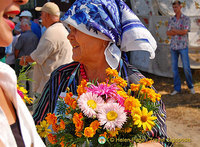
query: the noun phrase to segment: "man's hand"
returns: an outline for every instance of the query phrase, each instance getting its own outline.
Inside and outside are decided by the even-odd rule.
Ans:
[[[20,59],[20,64],[21,66],[25,66],[29,63],[26,61],[26,56],[22,56]]]

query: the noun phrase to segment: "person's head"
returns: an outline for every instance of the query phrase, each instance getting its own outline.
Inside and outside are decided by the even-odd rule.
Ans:
[[[30,30],[31,30],[31,24],[30,20],[26,19],[23,19],[21,22],[21,31],[24,32]]]
[[[17,35],[21,33],[21,23],[20,22],[16,24],[14,30],[14,35]]]
[[[31,20],[32,19],[32,15],[30,11],[26,10],[24,10],[24,12],[23,10],[19,16],[21,21],[24,19],[25,19]]]
[[[54,23],[59,21],[60,19],[60,11],[59,7],[54,3],[52,2],[48,2],[44,4],[43,7],[36,7],[35,10],[37,11],[41,11],[41,13],[42,25],[48,28],[50,25]]]
[[[172,5],[173,9],[175,14],[180,13],[181,13],[181,10],[182,6],[180,1],[177,0],[173,2]]]
[[[19,14],[20,12],[20,5],[22,5],[28,2],[28,0],[0,0],[0,32],[1,30],[0,37],[0,46],[4,46],[4,47],[9,45],[12,41],[12,30],[13,30],[15,26],[13,22],[10,20],[9,19],[10,16],[12,16],[12,17]]]
[[[72,26],[69,26],[70,30],[70,32],[67,38],[68,38],[73,48],[73,54],[72,59],[75,61],[77,61],[84,64],[91,62],[94,62],[94,60],[99,58],[100,57],[105,58],[104,55],[104,51],[107,46],[109,42],[92,36],[86,34],[78,30]]]
[[[69,10],[65,14],[61,19],[62,23],[66,26],[70,25],[71,32],[69,34],[68,38],[70,42],[73,47],[73,58],[75,61],[84,62],[91,61],[91,56],[94,59],[98,60],[99,58],[104,59],[111,68],[115,69],[118,67],[121,56],[121,51],[145,50],[150,52],[151,58],[155,57],[155,50],[157,46],[155,40],[150,33],[141,22],[137,17],[125,3],[121,0],[113,0],[109,1],[99,0],[98,1],[90,0],[84,1],[80,0],[76,0]]]

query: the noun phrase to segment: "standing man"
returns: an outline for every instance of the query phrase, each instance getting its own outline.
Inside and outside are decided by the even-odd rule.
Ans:
[[[31,24],[30,20],[26,19],[23,19],[21,22],[21,30],[22,32],[17,41],[14,48],[15,60],[16,58],[15,65],[15,70],[18,77],[20,72],[20,71],[22,67],[19,64],[20,59],[23,56],[29,56],[37,47],[39,40],[37,36],[31,31]],[[29,92],[29,96],[31,97],[33,96],[32,87],[32,81],[21,81],[21,82],[24,86]],[[31,68],[26,72],[26,76],[30,79],[34,78],[33,77],[33,69]],[[30,65],[29,64],[26,68],[28,69]]]
[[[34,79],[33,85],[34,91],[38,96],[41,94],[44,87],[46,83],[49,79],[52,72],[61,65],[72,62],[72,48],[68,39],[67,40],[68,32],[61,22],[59,22],[60,18],[60,12],[59,8],[55,3],[51,2],[47,2],[47,3],[42,6],[44,7],[36,7],[36,11],[42,11],[41,14],[42,23],[47,29],[42,36],[37,47],[37,48],[30,56],[22,57],[21,62],[20,60],[21,65],[25,64],[27,64],[23,62],[36,62],[36,65],[34,66],[33,81]]]
[[[20,21],[24,20],[22,19],[26,19],[30,20],[31,24],[31,28],[32,32],[36,34],[39,40],[41,36],[41,29],[39,25],[39,24],[36,23],[32,21],[32,17],[33,17],[30,11],[26,10],[24,10],[24,12],[23,10],[19,16],[20,17]]]
[[[170,45],[171,53],[172,67],[174,79],[174,91],[170,94],[173,95],[174,95],[181,92],[181,82],[178,69],[178,60],[180,54],[182,62],[182,63],[186,79],[187,85],[189,88],[191,93],[194,94],[195,94],[194,86],[193,85],[192,80],[192,76],[191,72],[189,59],[188,52],[188,33],[190,30],[190,21],[189,17],[185,16],[181,11],[182,5],[181,7],[181,2],[177,0],[178,1],[173,2],[172,5],[173,9],[175,13],[175,17],[174,15],[169,21],[168,26],[168,31],[166,32],[168,36],[171,36],[171,41]]]

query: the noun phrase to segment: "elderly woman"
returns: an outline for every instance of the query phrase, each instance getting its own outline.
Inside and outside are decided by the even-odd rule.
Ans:
[[[30,147],[41,147],[45,146],[41,139],[37,133],[32,117],[28,109],[22,99],[17,92],[17,79],[15,73],[15,71],[6,64],[0,62],[0,126],[1,130],[0,137],[0,146],[3,147],[25,147],[23,146]],[[28,0],[0,0],[0,32],[1,30],[0,37],[0,46],[8,46],[12,41],[12,36],[13,38],[12,31],[15,26],[13,22],[9,19],[10,16],[14,16],[20,13],[20,6],[28,2]]]
[[[75,62],[60,67],[52,73],[51,77],[44,89],[41,99],[33,116],[36,124],[43,120],[48,112],[54,112],[59,95],[66,91],[68,86],[73,93],[73,94],[77,95],[76,90],[82,79],[90,80],[94,80],[98,79],[98,82],[104,82],[106,77],[106,68],[110,67],[113,69],[117,69],[123,79],[127,80],[129,86],[132,83],[138,83],[139,79],[145,77],[140,72],[124,61],[121,57],[121,51],[145,50],[150,52],[150,56],[152,59],[155,55],[156,43],[154,39],[137,17],[122,0],[106,0],[108,1],[100,0],[77,0],[62,18],[63,23],[65,26],[70,28],[70,33],[68,37],[73,48],[73,59]],[[167,138],[165,122],[166,116],[162,117],[159,114],[165,114],[164,105],[161,101],[158,116],[158,126],[154,127],[151,132],[147,132],[149,136],[155,138]],[[149,146],[161,146],[160,143],[148,143],[139,144],[142,146],[148,145]],[[164,145],[171,145],[167,143],[162,143]]]

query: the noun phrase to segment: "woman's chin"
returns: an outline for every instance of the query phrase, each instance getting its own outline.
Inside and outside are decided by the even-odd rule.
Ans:
[[[0,46],[2,47],[6,47],[10,45],[12,43],[13,37],[11,34],[9,37],[6,37],[0,36]],[[7,34],[6,36],[8,36]]]

